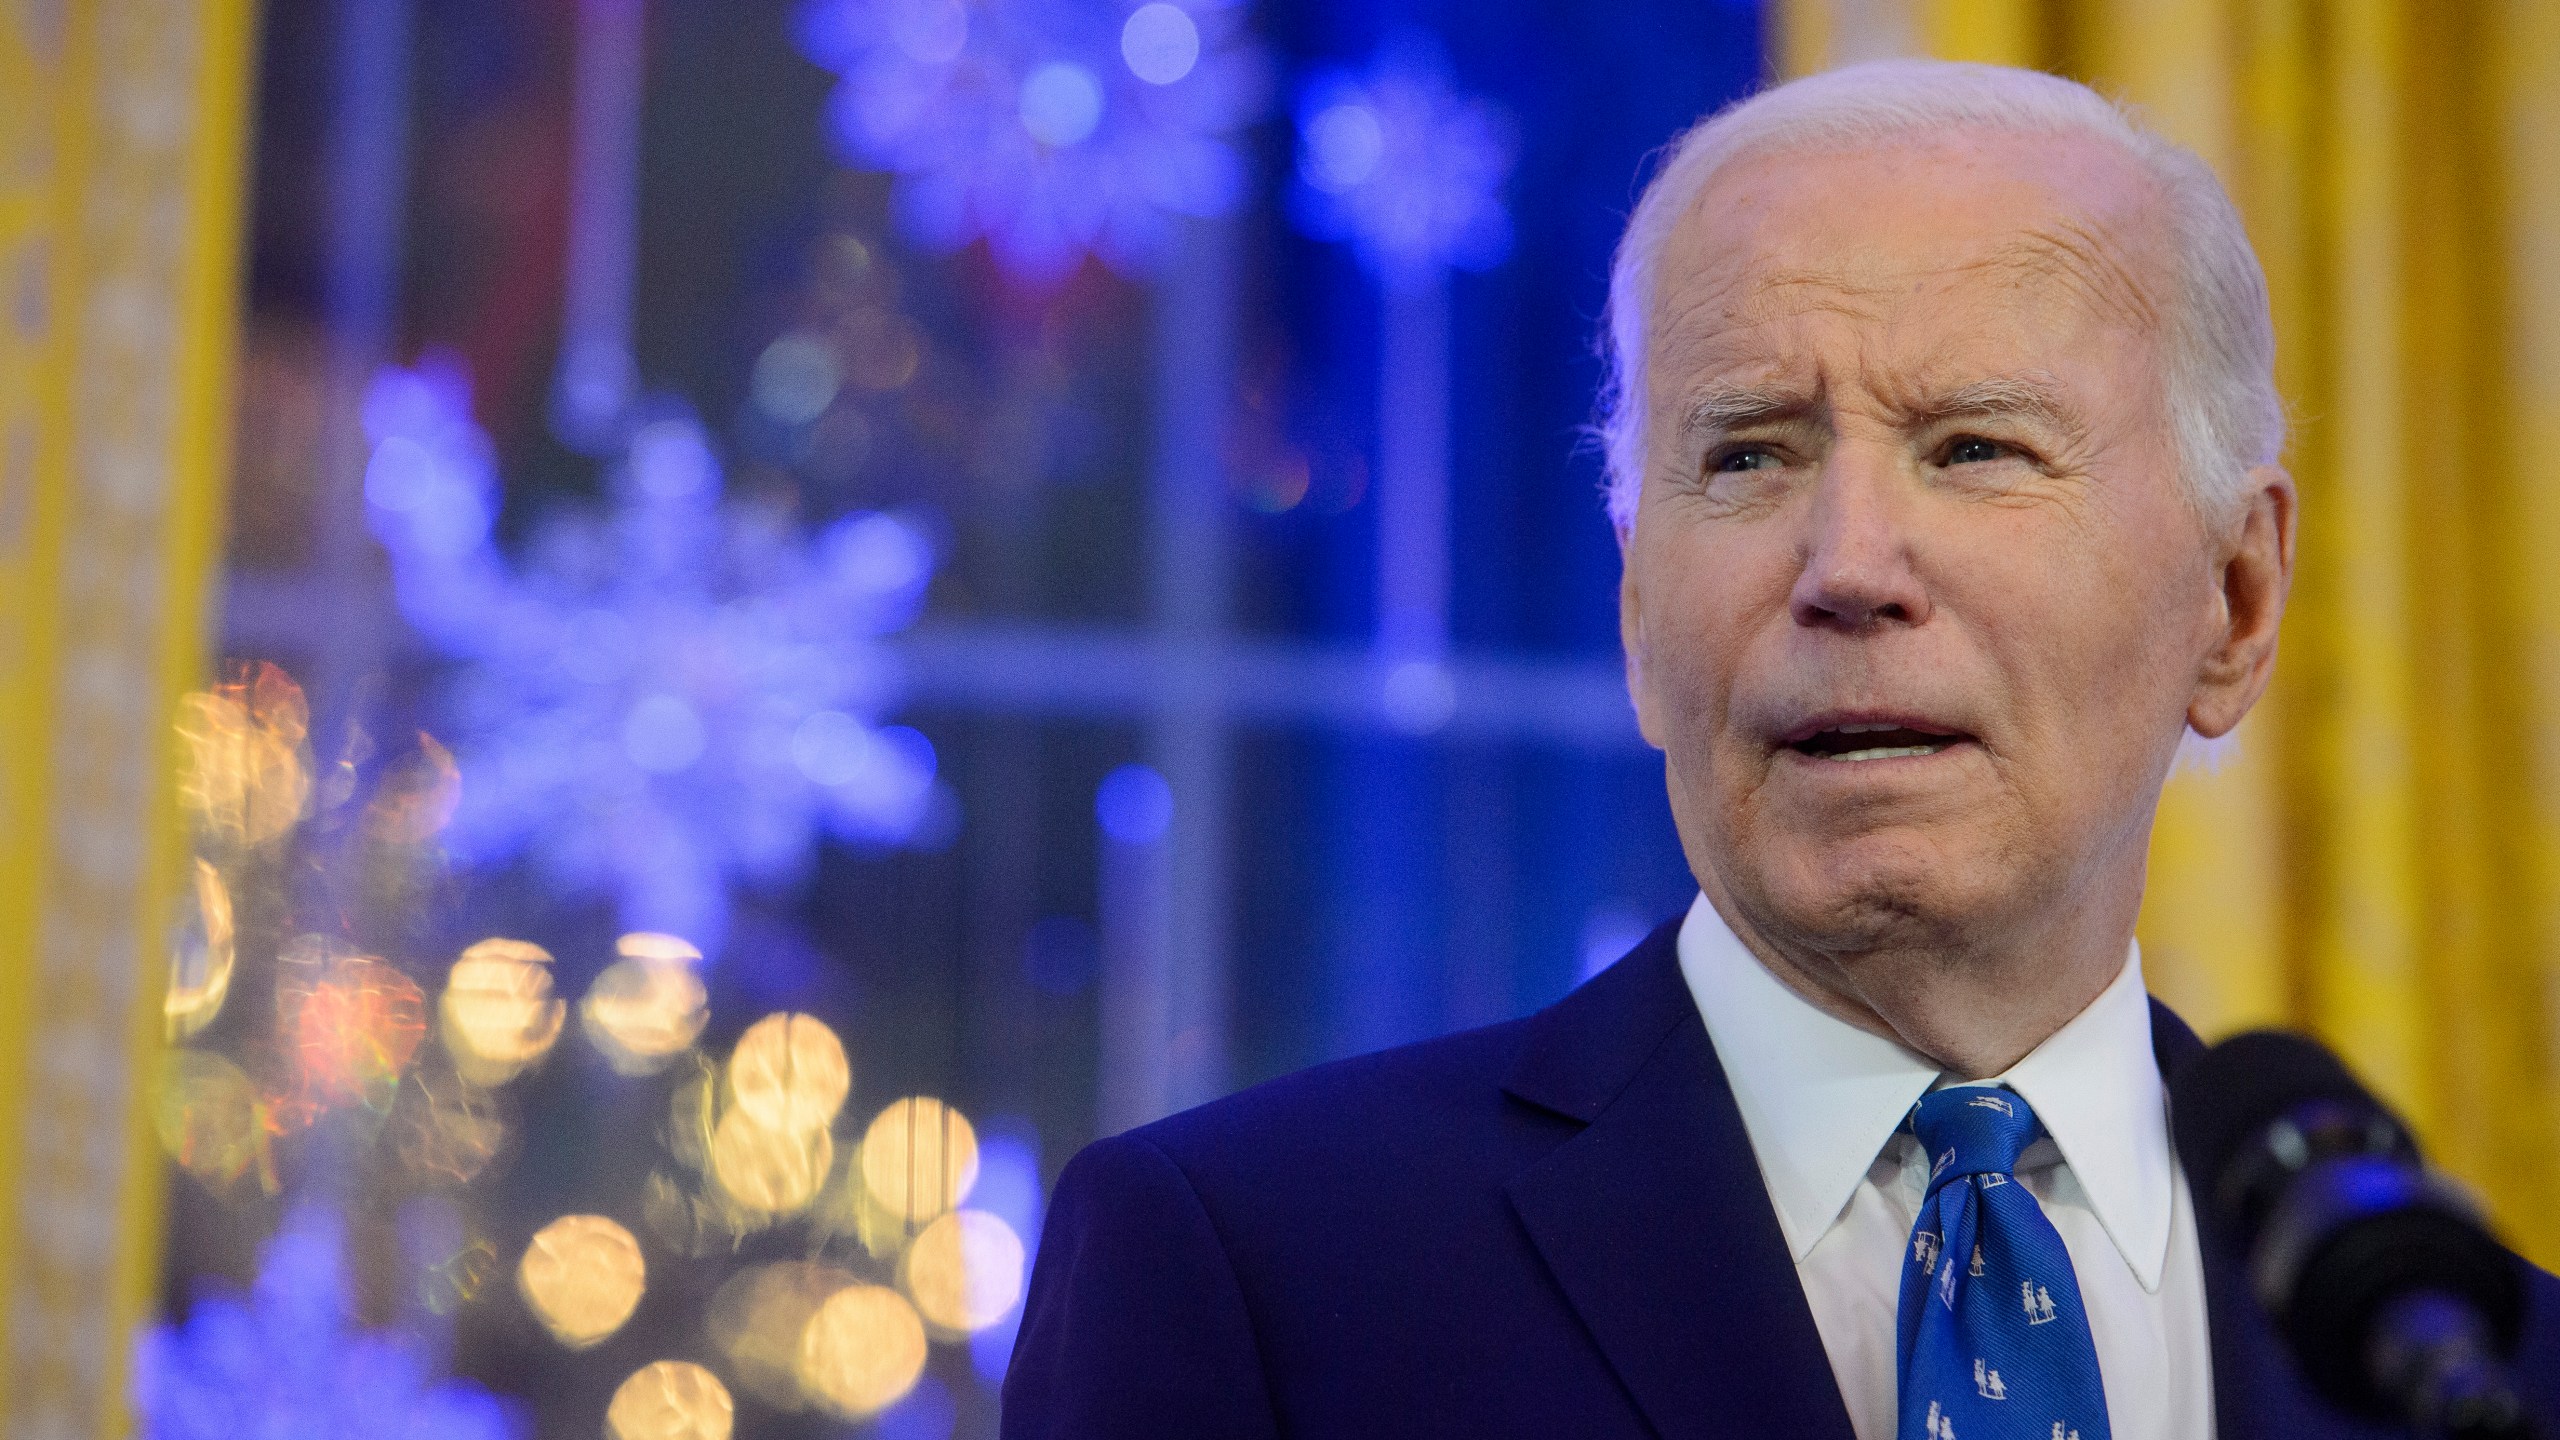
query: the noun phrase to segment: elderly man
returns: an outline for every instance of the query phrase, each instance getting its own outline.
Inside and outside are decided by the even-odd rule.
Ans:
[[[1783,1436],[1851,1440],[2185,1440],[2373,1434],[2323,1407],[2295,1377],[2172,1154],[2162,1073],[2201,1047],[2145,990],[2132,938],[2155,803],[2184,737],[2231,732],[2268,683],[2296,524],[2263,280],[2231,205],[2204,166],[2078,85],[2025,71],[1897,61],[1775,87],[1682,138],[1636,207],[1612,277],[1607,443],[1629,684],[1702,894],[1691,910],[1571,996],[1529,1019],[1307,1072],[1093,1146],[1062,1177],[1005,1395],[1008,1436]],[[2523,1372],[2560,1380],[2560,1286],[2537,1274]]]

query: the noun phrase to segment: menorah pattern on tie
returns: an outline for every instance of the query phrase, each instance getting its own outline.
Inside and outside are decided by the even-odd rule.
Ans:
[[[1959,1086],[1926,1094],[1915,1108],[1910,1123],[1933,1167],[1903,1269],[1899,1306],[1899,1440],[2107,1440],[2110,1432],[2098,1360],[2067,1249],[2038,1203],[2013,1177],[2017,1158],[2043,1130],[2030,1107],[2014,1091]]]

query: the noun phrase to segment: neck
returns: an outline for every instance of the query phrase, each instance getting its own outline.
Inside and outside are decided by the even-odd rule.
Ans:
[[[2131,939],[2142,879],[2137,868],[2130,885],[2100,885],[2096,902],[2083,892],[2069,908],[2006,926],[1951,925],[1852,946],[1827,944],[1751,913],[1712,874],[1702,882],[1709,900],[1743,944],[1775,978],[1809,1003],[1844,1022],[1905,1045],[1960,1079],[1983,1079],[2006,1071],[2090,1005],[2122,971]]]

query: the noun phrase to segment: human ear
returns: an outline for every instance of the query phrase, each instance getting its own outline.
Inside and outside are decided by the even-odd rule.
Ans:
[[[2261,466],[2250,471],[2251,491],[2246,508],[2223,542],[2214,577],[2220,598],[2221,625],[2202,661],[2187,716],[2190,727],[2206,739],[2218,738],[2236,727],[2265,691],[2276,655],[2278,631],[2289,591],[2295,552],[2296,491],[2289,475],[2278,466]]]
[[[1642,597],[1638,574],[1638,554],[1627,526],[1617,530],[1622,561],[1620,596],[1620,623],[1628,689],[1643,738],[1656,749],[1663,748],[1662,731],[1657,718],[1657,709],[1650,691],[1642,611]]]

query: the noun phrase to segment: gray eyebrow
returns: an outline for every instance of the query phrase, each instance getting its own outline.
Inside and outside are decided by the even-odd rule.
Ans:
[[[1923,422],[1974,417],[2016,417],[2037,420],[2076,437],[2084,428],[2078,413],[2055,383],[2040,376],[2006,376],[1982,379],[1924,395],[1902,407],[1911,418]]]
[[[1925,391],[1897,406],[1909,423],[1922,424],[1972,417],[2018,417],[2042,422],[2076,438],[2084,433],[2085,425],[2059,385],[2040,375],[1992,376],[1937,391]],[[1820,396],[1791,387],[1720,383],[1707,387],[1690,400],[1682,410],[1681,434],[1692,437],[1716,434],[1754,424],[1800,417],[1820,406]]]
[[[1749,424],[1800,415],[1815,407],[1816,398],[1794,389],[1728,384],[1717,384],[1706,389],[1689,401],[1682,412],[1681,433],[1691,436],[1716,433]]]

